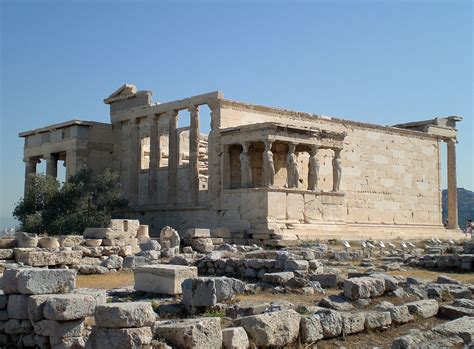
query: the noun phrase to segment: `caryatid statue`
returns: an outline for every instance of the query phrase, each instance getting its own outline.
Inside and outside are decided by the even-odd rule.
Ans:
[[[297,159],[295,152],[296,145],[290,142],[287,157],[287,172],[288,188],[298,188],[299,182],[299,173]]]
[[[334,152],[334,157],[332,161],[333,171],[333,192],[336,192],[340,190],[340,186],[342,170],[340,154],[341,153],[341,149],[335,149]]]
[[[250,157],[248,153],[248,143],[244,143],[242,144],[243,150],[240,156],[241,180],[241,185],[243,188],[247,188],[251,187],[252,183],[252,176],[251,161]]]
[[[263,153],[263,186],[265,187],[269,187],[273,186],[274,182],[275,171],[274,167],[273,154],[271,150],[271,147],[273,142],[269,141],[265,141],[265,149]]]
[[[317,158],[318,148],[317,146],[313,145],[310,150],[309,152],[308,171],[308,190],[316,190],[319,175],[319,171],[320,167],[319,162]]]

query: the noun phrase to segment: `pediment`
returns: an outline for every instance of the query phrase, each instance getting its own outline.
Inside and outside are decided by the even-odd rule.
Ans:
[[[129,98],[133,96],[137,93],[137,89],[135,85],[131,84],[125,84],[120,87],[120,88],[113,92],[110,96],[105,99],[104,98],[104,103],[109,104],[112,102],[123,99],[125,99]]]

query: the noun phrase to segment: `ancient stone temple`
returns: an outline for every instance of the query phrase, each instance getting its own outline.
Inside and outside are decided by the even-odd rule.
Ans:
[[[77,120],[21,133],[25,140],[24,157],[27,174],[34,172],[38,160],[47,159],[47,175],[56,175],[57,159],[63,159],[69,176],[81,166],[87,166],[97,171],[110,167],[120,172],[121,183],[131,206],[124,214],[150,225],[151,234],[157,234],[165,224],[183,230],[189,227],[212,228],[226,227],[237,235],[265,241],[269,245],[285,245],[296,239],[339,238],[379,238],[447,236],[441,217],[441,146],[447,142],[449,214],[448,229],[457,229],[455,144],[456,140],[456,124],[461,118],[453,116],[389,127],[294,111],[244,103],[226,99],[221,92],[213,92],[165,103],[153,103],[151,91],[138,91],[134,85],[124,85],[105,100],[110,106],[111,125]],[[210,109],[210,133],[203,135],[200,111],[205,105]],[[177,127],[180,117],[189,118],[189,126]]]

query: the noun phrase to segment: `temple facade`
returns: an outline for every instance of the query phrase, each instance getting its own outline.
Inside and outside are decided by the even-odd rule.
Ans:
[[[99,171],[109,167],[120,172],[120,179],[130,208],[122,214],[149,225],[152,234],[157,234],[165,224],[183,230],[190,227],[227,228],[236,236],[277,246],[289,245],[298,240],[375,238],[453,237],[447,230],[458,230],[456,199],[456,123],[462,119],[454,116],[392,126],[381,126],[319,115],[244,103],[226,99],[221,92],[213,92],[165,103],[153,103],[151,91],[138,91],[134,85],[124,85],[103,101],[110,106],[110,124],[76,120],[21,133],[25,139],[24,156],[26,174],[34,173],[38,162],[43,158],[47,161],[46,174],[56,176],[58,159],[65,160],[67,176],[72,175],[83,165]],[[447,143],[447,166],[449,213],[448,226],[443,225],[441,213],[441,147]],[[203,135],[200,108],[210,109],[210,132]],[[178,127],[180,117],[189,120],[189,126]]]

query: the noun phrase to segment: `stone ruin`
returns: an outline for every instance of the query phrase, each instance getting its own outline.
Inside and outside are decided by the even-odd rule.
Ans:
[[[96,172],[111,169],[118,172],[121,184],[130,207],[122,213],[124,217],[139,219],[149,226],[151,236],[157,237],[164,226],[171,226],[180,231],[192,228],[216,229],[226,226],[232,233],[232,238],[269,246],[292,246],[307,239],[367,239],[410,238],[414,233],[421,239],[459,235],[456,192],[456,162],[457,124],[463,118],[452,116],[390,126],[376,125],[320,115],[245,103],[224,98],[223,92],[216,91],[164,103],[152,102],[152,91],[138,91],[135,85],[125,84],[103,101],[110,106],[110,123],[73,120],[20,133],[24,139],[25,189],[29,174],[36,173],[38,162],[46,161],[46,174],[56,178],[60,162],[66,167],[66,180],[84,166]],[[447,147],[448,219],[446,226],[442,223],[440,192],[441,147]]]
[[[18,348],[263,348],[267,347],[296,348],[338,345],[366,348],[377,346],[363,338],[377,332],[386,342],[376,347],[399,348],[461,348],[474,342],[474,281],[462,282],[448,274],[453,271],[472,273],[474,268],[474,240],[463,244],[435,239],[415,242],[384,243],[380,241],[344,242],[311,242],[279,249],[225,243],[220,236],[228,234],[223,227],[214,231],[200,228],[188,229],[181,233],[169,226],[163,228],[159,239],[148,237],[147,227],[134,220],[113,220],[108,228],[87,228],[82,236],[66,236],[55,239],[20,233],[16,239],[0,239],[3,271],[0,299],[0,347]],[[76,288],[77,274],[110,273],[123,270],[133,271],[134,286],[105,290]],[[439,271],[435,280],[403,275],[420,270]],[[280,297],[293,297],[291,302]]]

